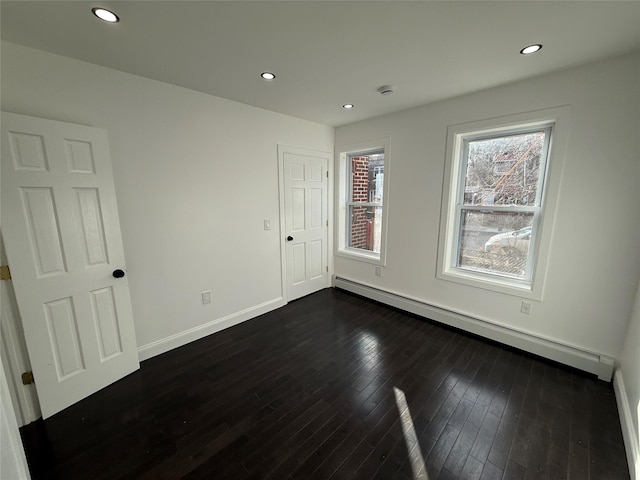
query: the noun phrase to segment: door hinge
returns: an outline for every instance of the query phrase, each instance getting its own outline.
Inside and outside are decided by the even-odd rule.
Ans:
[[[326,270],[327,274],[329,270],[328,267],[329,266],[326,266]]]
[[[11,275],[10,270],[8,265],[4,265],[0,266],[0,280],[9,280],[11,279]]]
[[[326,177],[329,178],[329,174],[327,173],[329,173],[327,169],[326,173]]]
[[[328,228],[328,220],[326,220],[326,225]]]
[[[34,378],[33,373],[32,371],[27,371],[21,375],[22,380],[22,384],[25,385],[33,384],[35,382]]]

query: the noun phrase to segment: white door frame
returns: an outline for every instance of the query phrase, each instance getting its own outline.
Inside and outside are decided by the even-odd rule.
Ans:
[[[40,406],[34,384],[22,385],[22,373],[32,370],[25,342],[23,329],[11,280],[0,282],[1,307],[0,312],[0,330],[2,357],[9,390],[16,416],[18,427],[26,425],[38,419],[41,415]],[[2,264],[7,265],[6,257],[2,251]]]
[[[333,177],[333,152],[321,151],[286,145],[278,144],[279,200],[280,238],[281,276],[281,286],[282,296],[285,303],[289,302],[287,289],[286,238],[287,234],[286,229],[285,190],[284,163],[284,158],[287,153],[296,155],[311,156],[326,158],[327,162],[328,175],[327,192],[327,213],[328,217],[327,238],[327,259],[328,271],[326,288],[331,286],[331,279],[334,271],[333,252],[333,190],[334,186]]]
[[[30,476],[23,444],[19,432],[18,425],[16,421],[17,415],[14,411],[9,388],[5,373],[7,370],[1,358],[0,359],[0,442],[2,449],[0,452],[0,477],[4,478],[29,479]]]

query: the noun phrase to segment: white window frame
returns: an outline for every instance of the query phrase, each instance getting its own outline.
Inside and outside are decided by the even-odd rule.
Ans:
[[[386,250],[389,196],[390,162],[390,138],[381,139],[343,146],[336,148],[336,162],[338,167],[336,171],[336,225],[336,255],[382,266],[386,266]],[[349,238],[350,232],[349,223],[350,219],[348,214],[349,206],[354,204],[350,201],[351,175],[350,158],[359,154],[363,155],[380,152],[384,152],[384,170],[382,210],[381,241],[380,253],[349,247]],[[357,205],[370,206],[380,206],[380,203],[362,203],[358,202]]]
[[[436,278],[508,294],[542,301],[553,227],[567,141],[570,106],[555,108],[450,126],[448,130],[437,268]],[[474,206],[460,205],[463,194],[466,168],[465,147],[466,143],[475,139],[514,134],[550,127],[551,137],[544,140],[548,143],[547,165],[536,194],[542,196],[536,207],[515,207],[491,206],[492,211],[514,211],[534,213],[533,230],[525,279],[518,279],[496,273],[477,271],[457,266],[457,258],[461,217],[464,210],[474,210]]]

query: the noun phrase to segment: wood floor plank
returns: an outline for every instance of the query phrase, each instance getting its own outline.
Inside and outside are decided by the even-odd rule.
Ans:
[[[526,479],[629,480],[614,393],[611,385],[574,370],[333,288],[299,299],[282,308],[143,362],[140,370],[44,421],[40,420],[20,429],[33,480],[215,479],[414,480],[422,461],[430,480]]]
[[[484,418],[470,451],[470,455],[481,462],[484,463],[487,459],[497,433],[499,425],[499,418],[490,413],[487,413]]]
[[[474,443],[479,430],[477,426],[469,422],[465,422],[461,429],[459,434],[443,466],[447,471],[455,475],[456,477],[460,475],[463,468],[470,453],[471,448]],[[456,424],[452,422],[451,425],[456,429]]]
[[[481,476],[484,467],[484,463],[470,455],[467,458],[465,464],[461,473],[458,478],[469,480],[479,480]]]
[[[489,462],[487,462],[483,470],[480,480],[501,480],[503,477],[503,470]]]
[[[504,472],[502,480],[524,480],[527,473],[527,469],[513,460],[509,460],[507,463],[506,468]]]

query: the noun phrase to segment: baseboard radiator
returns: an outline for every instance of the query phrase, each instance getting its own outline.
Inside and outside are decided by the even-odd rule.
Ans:
[[[432,305],[394,293],[389,292],[338,276],[334,276],[332,286],[431,320],[469,332],[494,341],[573,367],[595,375],[600,379],[608,382],[612,380],[614,368],[614,359],[609,357],[568,345],[546,338],[488,321]]]

